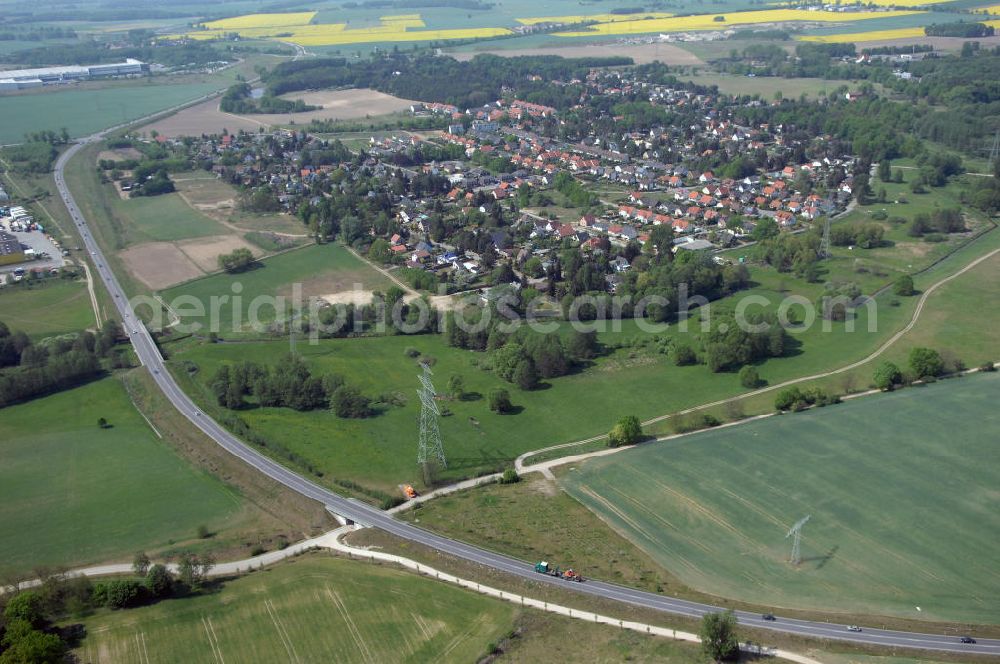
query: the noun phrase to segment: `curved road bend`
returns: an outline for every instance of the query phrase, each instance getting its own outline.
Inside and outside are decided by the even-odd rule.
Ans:
[[[329,511],[366,526],[380,528],[392,534],[456,557],[529,580],[552,585],[589,595],[673,614],[696,618],[719,609],[710,605],[673,598],[594,580],[583,583],[572,583],[535,573],[531,564],[439,535],[397,520],[376,508],[352,499],[345,498],[308,480],[242,442],[209,417],[182,391],[166,368],[162,357],[149,332],[128,307],[127,297],[93,237],[64,179],[64,168],[69,159],[87,144],[100,140],[110,129],[77,142],[61,155],[55,166],[54,175],[58,190],[70,213],[100,277],[109,291],[140,361],[150,372],[157,385],[176,408],[198,428],[227,451],[267,476],[304,496],[322,503]],[[774,622],[762,621],[760,614],[738,611],[737,616],[741,624],[756,628],[816,638],[831,639],[892,648],[906,648],[992,655],[1000,655],[1000,639],[981,639],[975,644],[961,644],[957,635],[939,635],[870,629],[860,632],[851,632],[843,625],[778,617]]]

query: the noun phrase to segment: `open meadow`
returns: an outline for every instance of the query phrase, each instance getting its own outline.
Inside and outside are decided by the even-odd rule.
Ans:
[[[226,583],[220,590],[199,597],[163,601],[155,605],[118,612],[104,612],[83,621],[88,634],[75,653],[81,660],[96,664],[129,661],[207,662],[277,662],[473,662],[486,653],[488,643],[494,642],[511,629],[518,609],[509,604],[399,570],[317,554],[295,559]]]
[[[199,544],[196,531],[201,524],[224,537],[226,530],[243,525],[249,517],[248,508],[240,496],[210,474],[192,467],[163,444],[133,405],[120,378],[109,377],[67,391],[0,409],[0,486],[4,486],[4,499],[0,505],[0,529],[18,536],[0,538],[0,572],[22,575],[41,565],[75,565],[100,562],[110,559],[129,560],[135,550]],[[96,424],[99,417],[105,417],[111,428],[102,429]]]
[[[551,380],[541,389],[523,393],[484,369],[488,355],[449,347],[441,335],[393,336],[323,340],[314,345],[300,342],[296,351],[318,373],[335,372],[370,395],[399,395],[404,405],[386,406],[374,418],[344,421],[325,411],[301,412],[277,408],[251,409],[238,413],[260,436],[285,446],[326,474],[327,479],[348,479],[393,492],[398,484],[419,482],[415,456],[419,402],[411,396],[418,385],[419,364],[405,352],[411,349],[434,362],[435,382],[442,393],[451,374],[462,375],[471,399],[444,403],[451,414],[440,421],[449,466],[442,479],[456,479],[504,467],[522,452],[605,433],[621,415],[635,414],[644,419],[745,392],[734,373],[712,374],[704,365],[676,367],[660,349],[666,339],[696,340],[700,326],[693,322],[686,333],[673,326],[656,336],[639,329],[635,322],[624,321],[621,330],[598,334],[609,352],[575,374]],[[879,310],[877,333],[868,333],[863,309],[853,332],[840,325],[825,333],[819,325],[795,334],[787,357],[769,360],[758,367],[766,380],[777,381],[829,368],[868,354],[900,324],[911,303],[895,307],[886,305]],[[174,360],[199,367],[194,379],[178,371],[188,390],[208,408],[216,408],[206,386],[219,364],[247,359],[271,364],[290,349],[287,339],[270,342],[168,345]],[[497,387],[510,388],[518,414],[499,415],[489,410],[486,395]],[[750,291],[777,305],[785,295],[764,289]],[[735,307],[735,298],[712,304],[713,316]],[[166,292],[165,296],[183,293],[203,280]],[[221,283],[211,292],[225,293]]]
[[[13,330],[21,330],[36,339],[92,328],[97,324],[85,282],[81,280],[47,279],[35,282],[26,281],[14,286],[0,287],[0,319]]]
[[[918,619],[990,623],[996,617],[1000,572],[991,538],[1000,526],[994,490],[1000,480],[1000,470],[984,461],[995,456],[995,432],[1000,424],[993,402],[1000,375],[982,374],[798,414],[779,416],[644,447],[569,468],[559,478],[567,490],[689,586],[718,595],[781,607],[887,615]],[[809,514],[812,518],[803,530],[802,564],[789,564],[790,542],[784,537],[792,523]]]
[[[390,280],[340,245],[330,243],[322,245],[312,244],[259,261],[250,270],[236,274],[220,273],[186,283],[164,291],[161,295],[169,302],[179,297],[194,298],[205,305],[206,313],[201,315],[179,315],[184,323],[200,323],[206,330],[210,322],[209,304],[213,297],[239,295],[242,299],[235,305],[231,300],[220,309],[218,333],[224,338],[252,332],[249,313],[255,305],[258,319],[266,323],[284,318],[286,308],[282,306],[254,304],[254,298],[283,296],[288,307],[295,305],[293,285],[300,286],[302,297],[334,295],[362,291],[370,301],[370,293],[375,290],[384,291],[393,284]],[[308,306],[308,301],[304,300],[296,306]]]

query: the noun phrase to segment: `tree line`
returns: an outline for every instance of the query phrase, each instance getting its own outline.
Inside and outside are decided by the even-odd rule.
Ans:
[[[301,358],[290,354],[285,360],[272,367],[247,361],[219,367],[210,382],[209,386],[219,405],[234,410],[248,407],[247,397],[253,397],[259,407],[286,407],[301,411],[328,408],[340,418],[364,418],[373,415],[372,399],[364,395],[355,387],[347,384],[343,377],[332,373],[315,377]]]
[[[117,322],[108,320],[96,334],[89,331],[48,339],[36,345],[23,331],[11,331],[6,324],[0,321],[0,407],[72,387],[105,374],[106,367],[115,368],[128,365],[125,357],[114,351],[114,347],[123,334]]]
[[[321,107],[306,104],[303,100],[288,100],[266,94],[258,99],[253,99],[251,87],[248,83],[237,83],[227,89],[220,101],[220,109],[225,112],[239,114],[272,113],[295,113],[316,110]]]
[[[209,574],[215,563],[213,557],[207,554],[180,553],[175,574],[164,564],[153,564],[144,552],[138,552],[133,563],[134,577],[117,578],[93,583],[87,576],[71,576],[42,572],[40,587],[0,596],[0,661],[4,664],[60,664],[66,661],[68,650],[77,646],[86,635],[81,626],[59,627],[57,623],[69,617],[79,617],[100,608],[120,610],[153,603],[172,597],[182,597],[203,592]]]
[[[449,57],[439,57],[427,54],[409,55],[393,53],[373,56],[370,60],[348,62],[345,58],[320,58],[281,63],[265,76],[268,92],[274,96],[298,90],[335,87],[370,88],[404,98],[455,104],[463,109],[495,102],[507,90],[525,100],[562,108],[578,103],[581,90],[579,86],[556,87],[549,84],[552,79],[570,80],[576,78],[583,79],[592,67],[632,65],[632,58],[618,57],[563,58],[556,56],[531,56],[505,57],[481,54],[469,61],[462,62]],[[542,81],[530,81],[529,75],[541,75]]]

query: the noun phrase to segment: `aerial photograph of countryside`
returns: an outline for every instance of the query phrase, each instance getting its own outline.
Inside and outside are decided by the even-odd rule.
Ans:
[[[613,663],[1000,664],[1000,3],[989,0],[0,0],[0,664],[609,664]]]

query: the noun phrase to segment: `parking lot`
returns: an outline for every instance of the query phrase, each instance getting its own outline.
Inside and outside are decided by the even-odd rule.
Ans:
[[[20,232],[10,231],[9,220],[2,220],[0,224],[3,230],[9,232],[16,237],[21,244],[29,247],[35,251],[36,255],[48,254],[49,258],[30,260],[24,262],[0,266],[0,272],[12,272],[18,268],[30,269],[35,268],[49,269],[53,267],[62,267],[66,261],[63,257],[61,252],[44,233],[38,231]]]

